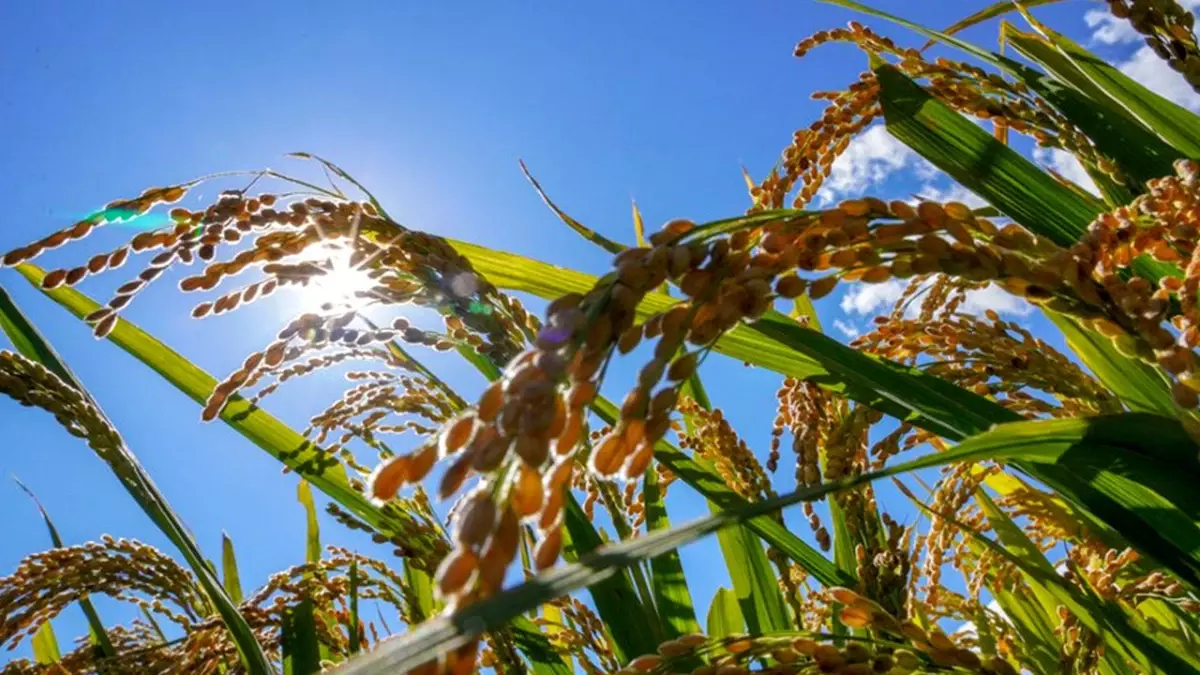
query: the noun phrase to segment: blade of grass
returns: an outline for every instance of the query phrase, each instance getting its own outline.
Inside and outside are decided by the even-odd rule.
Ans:
[[[1012,0],[1002,0],[986,7],[958,21],[942,30],[945,35],[952,35],[989,20],[1017,10],[1017,4]],[[1054,3],[1061,0],[1025,0],[1022,4],[1027,8]],[[921,50],[926,50],[934,44],[932,40],[924,45]]]
[[[281,623],[281,645],[283,669],[283,675],[312,675],[321,672],[320,657],[320,645],[318,639],[312,598],[306,597],[299,602],[285,609]]]
[[[540,197],[562,222],[589,241],[612,253],[618,253],[626,247],[607,238],[576,220],[557,206],[549,197],[528,169],[523,161],[519,163],[522,171]]]
[[[1104,210],[1104,204],[1097,199],[1079,194],[1060,184],[1036,166],[957,112],[936,100],[921,87],[889,64],[874,69],[881,88],[880,99],[887,128],[890,133],[954,179],[1036,234],[1047,237],[1060,246],[1073,245],[1091,221]]]
[[[134,500],[182,554],[198,581],[204,594],[220,616],[236,647],[243,665],[251,675],[271,675],[272,669],[249,625],[226,594],[213,569],[182,522],[128,447],[122,442],[111,451],[97,454],[111,469]],[[75,389],[99,411],[100,407],[59,358],[50,344],[40,336],[12,301],[0,308],[8,318],[2,327],[6,331],[12,330],[12,342],[25,344],[30,351],[26,358],[37,359],[53,372],[68,374],[63,383]],[[17,333],[23,326],[29,329]]]
[[[711,602],[707,617],[707,635],[714,640],[746,632],[746,624],[742,614],[738,597],[733,590],[722,587],[717,589]]]
[[[597,612],[605,622],[614,643],[614,649],[619,660],[623,663],[643,654],[654,653],[659,642],[656,637],[655,623],[648,614],[634,589],[631,579],[625,569],[588,586]],[[564,547],[570,555],[567,559],[582,560],[603,547],[600,537],[575,499],[567,499],[566,504],[565,534]]]
[[[359,585],[357,559],[352,559],[348,570],[348,617],[349,621],[348,632],[348,652],[352,656],[360,651],[362,639],[361,626],[359,612]]]
[[[718,340],[715,349],[720,353],[784,375],[809,380],[834,393],[841,394],[893,416],[957,441],[994,423],[1015,420],[1017,416],[992,403],[921,371],[867,356],[813,330],[807,329],[780,313],[771,310],[753,324],[738,326]],[[546,299],[555,299],[568,292],[586,293],[598,281],[597,277],[517,255],[459,241],[449,242],[472,263],[476,270],[499,288],[528,292]],[[637,309],[639,321],[667,309],[678,301],[659,293],[649,293]]]
[[[1033,23],[1045,40],[1071,61],[1076,68],[1093,84],[1179,152],[1189,157],[1200,156],[1200,117],[1176,103],[1159,95],[1104,60],[1089,52],[1064,36],[1034,22]]]
[[[80,607],[84,614],[89,627],[89,638],[102,658],[111,658],[116,656],[116,652],[110,640],[104,625],[90,600],[85,594],[79,600]],[[14,481],[31,499],[41,515],[49,533],[53,548],[63,548],[64,544],[55,526],[48,513],[31,489],[18,479],[14,477]]]
[[[1121,354],[1113,345],[1112,341],[1094,331],[1083,327],[1073,318],[1046,310],[1045,315],[1063,334],[1069,347],[1098,379],[1107,388],[1119,397],[1130,410],[1175,416],[1177,409],[1171,396],[1169,383],[1160,371],[1147,365],[1143,361]]]
[[[235,604],[240,605],[243,599],[243,591],[241,586],[234,546],[228,534],[222,532],[222,559],[223,585],[227,593]]]
[[[694,605],[678,552],[673,551],[650,560],[651,580],[659,616],[666,630],[667,639],[672,639],[681,635],[700,632],[700,626],[696,618]],[[645,474],[643,486],[647,531],[669,530],[671,526],[663,500],[656,468],[652,466]]]
[[[736,329],[717,343],[716,350],[787,375],[801,378],[950,439],[959,440],[998,424],[1017,420],[1019,416],[993,402],[930,375],[860,353],[771,311],[747,329]],[[1087,512],[1126,534],[1139,549],[1170,568],[1190,585],[1197,579],[1196,557],[1170,538],[1164,538],[1135,511],[1123,505],[1121,499],[1144,499],[1148,495],[1137,495],[1136,481],[1129,481],[1112,472],[1100,474],[1081,461],[1081,470],[1064,470],[1018,462],[1018,468],[1071,497]],[[574,289],[571,283],[580,283],[585,291],[591,288],[587,275],[534,264],[509,266],[506,280],[525,290],[556,283],[552,298]],[[1177,535],[1190,539],[1194,525],[1186,513],[1150,501],[1147,506],[1164,509],[1174,520]],[[475,249],[473,259],[492,264],[501,259],[524,259],[510,255]],[[672,303],[651,295],[639,308],[639,314],[658,311]],[[805,565],[811,570],[829,562],[818,556]],[[527,284],[523,281],[532,269],[538,269],[536,283]],[[707,482],[703,471],[692,474],[698,484]],[[1160,418],[1168,429],[1179,429],[1176,422]],[[670,455],[659,447],[660,462]],[[707,483],[707,489],[720,489],[712,483]],[[1194,455],[1185,461],[1195,464]]]
[[[44,621],[34,634],[31,643],[34,660],[38,665],[50,665],[60,663],[62,659],[55,633],[51,621]]]
[[[1007,514],[1003,513],[983,491],[978,491],[976,497],[980,507],[1001,544],[1028,566],[1041,570],[1043,574],[1058,575],[1051,562],[1045,557],[1037,546]],[[1040,581],[1022,570],[1030,587],[1034,590],[1035,595],[1044,595],[1043,606],[1054,612],[1055,605],[1053,596]],[[1100,638],[1111,646],[1101,658],[1109,663],[1110,667],[1119,671],[1121,663],[1113,662],[1122,647],[1111,642],[1112,634],[1102,634]],[[1198,665],[1193,661],[1192,666]]]
[[[297,485],[297,498],[305,510],[306,518],[306,561],[310,563],[320,562],[321,556],[321,548],[318,517],[310,485],[307,481],[302,479]]]
[[[642,215],[637,205],[636,201],[632,201],[632,214],[637,246],[646,248],[647,244],[645,233],[645,227]]]

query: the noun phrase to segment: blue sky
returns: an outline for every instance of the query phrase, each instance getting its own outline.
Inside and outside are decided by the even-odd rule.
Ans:
[[[607,257],[561,225],[526,184],[516,165],[523,158],[559,204],[581,221],[615,239],[631,241],[630,198],[636,198],[649,224],[684,216],[700,221],[739,213],[748,205],[739,167],[761,177],[797,128],[809,124],[822,109],[807,92],[842,87],[854,79],[866,59],[851,48],[826,47],[797,62],[790,54],[798,39],[856,17],[847,11],[801,0],[787,2],[517,3],[84,3],[0,3],[0,23],[14,28],[0,45],[0,182],[7,187],[0,222],[0,250],[8,250],[64,225],[117,197],[214,171],[293,166],[282,155],[299,149],[329,156],[356,175],[407,225],[597,272],[604,270]],[[210,557],[218,555],[222,530],[235,540],[247,589],[303,558],[303,514],[294,499],[296,478],[227,427],[198,424],[198,408],[114,346],[92,340],[86,328],[34,291],[13,271],[0,271],[0,279],[92,390]],[[42,414],[0,401],[0,474],[18,476],[39,494],[68,543],[87,541],[103,533],[140,539],[174,552],[99,460]],[[194,300],[161,283],[140,298],[128,316],[212,373],[226,374],[304,304],[297,296],[200,323],[187,318]],[[865,136],[836,168],[829,199],[849,194],[956,196],[946,179],[923,171],[920,162],[881,131]],[[1099,13],[1100,3],[1070,0],[1036,13],[1050,24],[1114,59],[1149,85],[1196,109],[1195,95]],[[711,391],[752,446],[765,452],[778,378],[711,358],[705,372]],[[11,573],[21,558],[49,543],[36,512],[18,488],[0,480],[0,511],[8,515],[0,552],[0,575]],[[872,314],[886,310],[892,287],[873,287],[824,300],[819,307],[828,330],[841,338],[863,329]],[[287,386],[268,408],[298,428],[337,394],[342,382],[327,379]],[[945,24],[991,2],[877,2],[873,4],[922,22]],[[705,561],[718,553],[713,540],[684,552],[700,613],[725,574]],[[40,261],[49,266],[74,262],[132,236],[128,228],[113,227]],[[324,540],[387,555],[323,518]],[[669,506],[676,521],[698,515],[702,507],[679,485]],[[84,632],[77,608],[54,621],[61,639]],[[480,378],[456,365],[439,361],[466,392],[479,389]],[[83,291],[101,297],[125,279],[119,274],[85,282]],[[995,294],[977,300],[1045,326]],[[109,622],[128,621],[130,610],[100,604]],[[981,44],[994,44],[994,24],[967,33]],[[1069,176],[1074,168],[1060,157],[1040,156]],[[879,21],[864,21],[885,33],[912,41]]]

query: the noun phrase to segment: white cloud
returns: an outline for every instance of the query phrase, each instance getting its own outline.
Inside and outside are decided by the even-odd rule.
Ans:
[[[880,284],[858,284],[851,286],[840,302],[840,309],[848,315],[876,315],[889,312],[901,296],[909,283],[896,278]],[[990,285],[981,289],[969,291],[959,310],[965,313],[981,315],[990,308],[1000,314],[1014,316],[1027,316],[1034,309],[1029,303],[994,285]],[[919,313],[920,301],[915,299],[906,306],[906,316],[914,317]],[[834,326],[849,334],[836,320]],[[921,289],[915,297],[919,298],[925,291]]]
[[[1144,46],[1137,50],[1129,61],[1119,66],[1121,71],[1149,89],[1174,102],[1195,112],[1200,112],[1200,97],[1180,74],[1171,69],[1169,65],[1155,54],[1151,48]]]
[[[1128,21],[1116,18],[1111,12],[1105,9],[1093,9],[1086,12],[1083,17],[1085,22],[1093,31],[1093,40],[1098,43],[1110,45],[1140,41],[1141,37]]]
[[[1058,149],[1036,148],[1033,154],[1035,160],[1047,165],[1057,173],[1095,195],[1099,195],[1099,190],[1089,174],[1073,155],[1065,151]]]
[[[844,196],[858,196],[879,185],[894,173],[904,169],[913,170],[918,177],[929,178],[937,172],[930,164],[888,133],[883,125],[876,125],[854,138],[843,153],[833,163],[830,174],[816,195],[817,204],[826,205]]]
[[[1026,301],[1011,294],[995,285],[990,285],[985,288],[968,292],[966,299],[961,307],[961,311],[972,314],[981,315],[989,308],[1000,314],[1006,314],[1016,316],[1024,316],[1030,314],[1034,308]]]
[[[897,279],[891,279],[884,283],[872,284],[857,284],[852,286],[840,302],[840,307],[844,313],[864,315],[881,313],[877,310],[888,309],[900,298],[908,282]]]
[[[835,319],[833,323],[835,327],[843,333],[847,337],[851,339],[858,337],[861,333],[861,332],[856,326],[851,323],[843,321],[839,319]]]

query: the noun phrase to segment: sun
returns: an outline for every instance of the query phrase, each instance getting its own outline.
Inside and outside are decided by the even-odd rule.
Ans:
[[[304,304],[309,307],[318,308],[330,305],[338,309],[354,310],[361,309],[372,300],[368,294],[376,285],[365,268],[351,263],[352,249],[342,247],[326,246],[324,251],[316,257],[316,261],[326,270],[325,274],[314,275],[301,291],[304,297]]]

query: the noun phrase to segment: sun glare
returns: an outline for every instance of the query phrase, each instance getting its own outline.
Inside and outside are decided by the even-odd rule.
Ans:
[[[321,256],[327,270],[326,274],[314,276],[307,286],[300,291],[303,296],[305,306],[316,309],[328,304],[347,309],[360,309],[371,300],[363,295],[373,288],[375,283],[368,274],[366,270],[351,264],[351,249],[339,248],[328,250]]]

